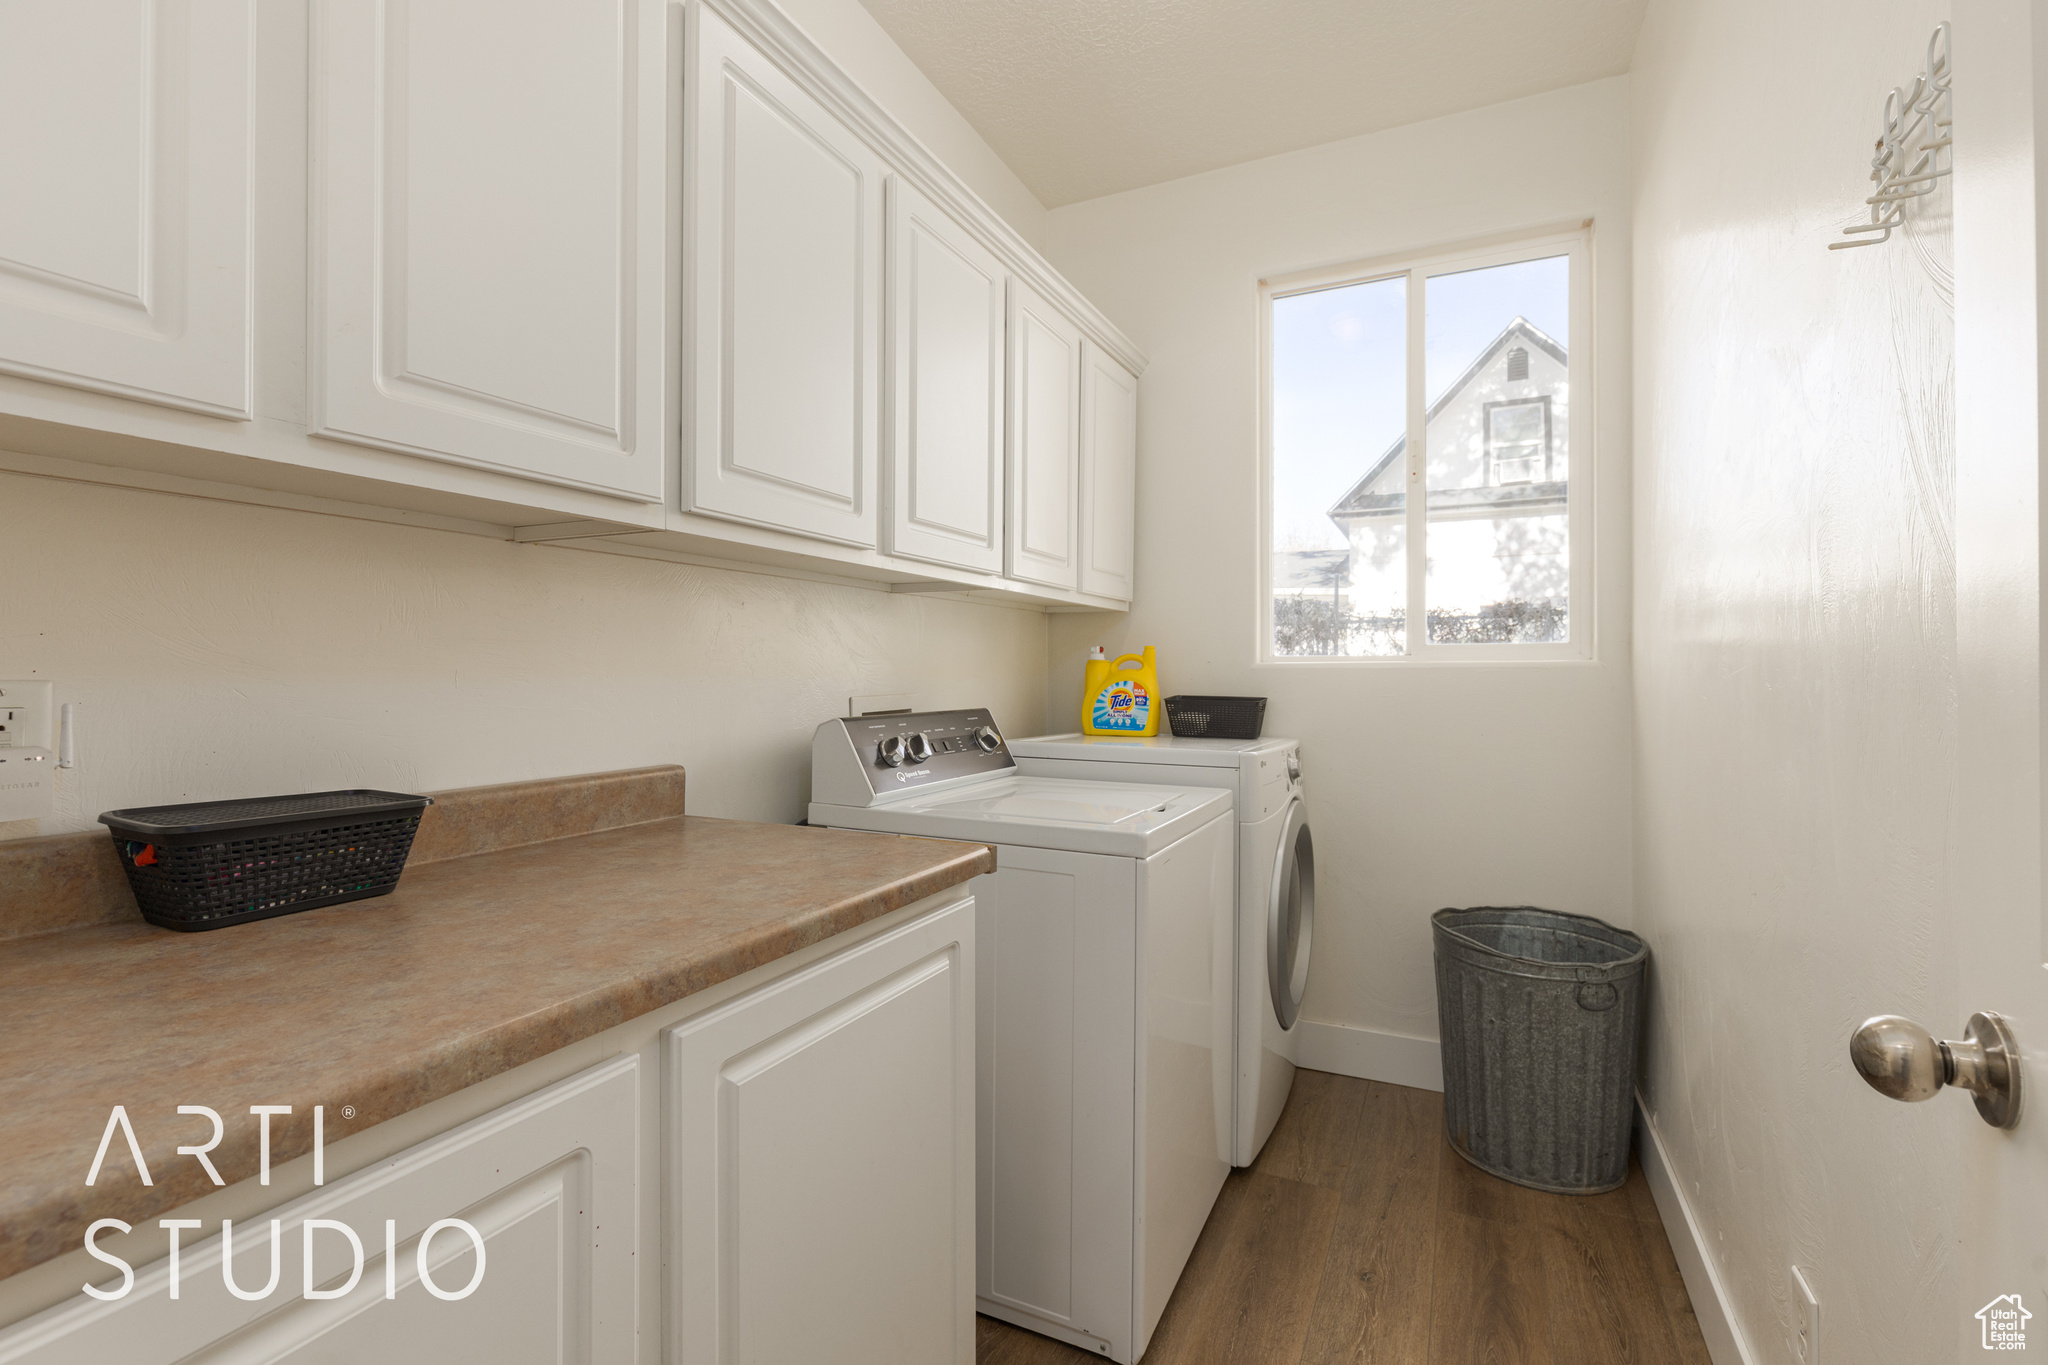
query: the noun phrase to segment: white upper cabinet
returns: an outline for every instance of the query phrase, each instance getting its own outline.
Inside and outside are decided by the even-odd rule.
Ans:
[[[1009,297],[1008,478],[1007,572],[1011,577],[1050,587],[1074,590],[1078,581],[1077,499],[1082,336],[1078,328],[1031,288],[1013,279]]]
[[[251,58],[254,0],[62,0],[0,1],[0,266],[0,372],[232,418],[251,416]]]
[[[660,0],[385,0],[315,5],[312,36],[311,389],[314,434],[650,501],[661,500],[666,439],[663,419],[666,45]]]
[[[1085,340],[1082,350],[1081,396],[1080,591],[1126,601],[1133,599],[1135,576],[1135,494],[1138,380],[1099,345]]]
[[[995,573],[1003,571],[1005,270],[994,255],[898,176],[889,186],[889,353],[887,455],[888,550],[899,555]]]
[[[689,371],[685,509],[872,549],[877,544],[884,165],[866,143],[720,17],[701,4],[690,9],[695,30],[685,163],[693,240],[688,246],[687,308],[694,339]]]

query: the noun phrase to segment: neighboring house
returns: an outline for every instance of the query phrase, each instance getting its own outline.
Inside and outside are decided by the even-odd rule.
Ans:
[[[1430,613],[1472,613],[1503,602],[1565,606],[1569,580],[1567,525],[1569,374],[1566,348],[1518,316],[1426,410]],[[1404,608],[1406,436],[1396,441],[1327,512],[1352,546],[1348,597],[1360,613]]]
[[[1288,597],[1298,594],[1331,602],[1334,607],[1341,608],[1345,603],[1344,593],[1350,577],[1350,551],[1346,549],[1277,550],[1274,556],[1274,590],[1277,596]]]

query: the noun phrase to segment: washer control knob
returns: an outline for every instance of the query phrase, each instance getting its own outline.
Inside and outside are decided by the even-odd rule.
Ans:
[[[994,727],[985,725],[981,727],[975,732],[974,739],[976,743],[982,751],[991,753],[1000,748],[1002,743],[1001,736]]]
[[[1290,780],[1299,781],[1301,774],[1301,767],[1298,752],[1290,752],[1287,757],[1287,770]]]
[[[904,738],[899,735],[891,735],[880,741],[877,751],[878,763],[888,767],[900,767],[905,761],[906,755]]]
[[[922,764],[930,760],[934,752],[932,743],[928,735],[922,732],[915,732],[906,737],[904,744],[911,761]]]

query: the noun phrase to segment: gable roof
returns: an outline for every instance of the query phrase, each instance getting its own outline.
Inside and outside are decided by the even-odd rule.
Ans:
[[[1566,348],[1522,317],[1517,315],[1474,359],[1465,370],[1426,410],[1424,424],[1425,428],[1477,378],[1512,341],[1520,339],[1545,352],[1560,364],[1568,364]],[[1405,453],[1406,439],[1405,431],[1352,487],[1328,509],[1327,514],[1335,520],[1348,513],[1359,513],[1377,510],[1369,500],[1371,486]]]

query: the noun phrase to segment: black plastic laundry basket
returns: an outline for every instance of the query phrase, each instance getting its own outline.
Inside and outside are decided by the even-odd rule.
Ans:
[[[112,833],[143,918],[159,926],[184,931],[206,930],[389,893],[396,885],[429,797],[369,790],[338,791],[112,811],[98,817]]]
[[[1261,736],[1267,699],[1262,697],[1199,695],[1176,695],[1165,698],[1165,707],[1172,735],[1185,738],[1257,739]]]
[[[1627,1178],[1647,945],[1640,937],[1592,917],[1525,907],[1438,910],[1432,917],[1447,1131],[1452,1146],[1475,1166],[1508,1180],[1546,1191],[1589,1194],[1618,1188]]]

